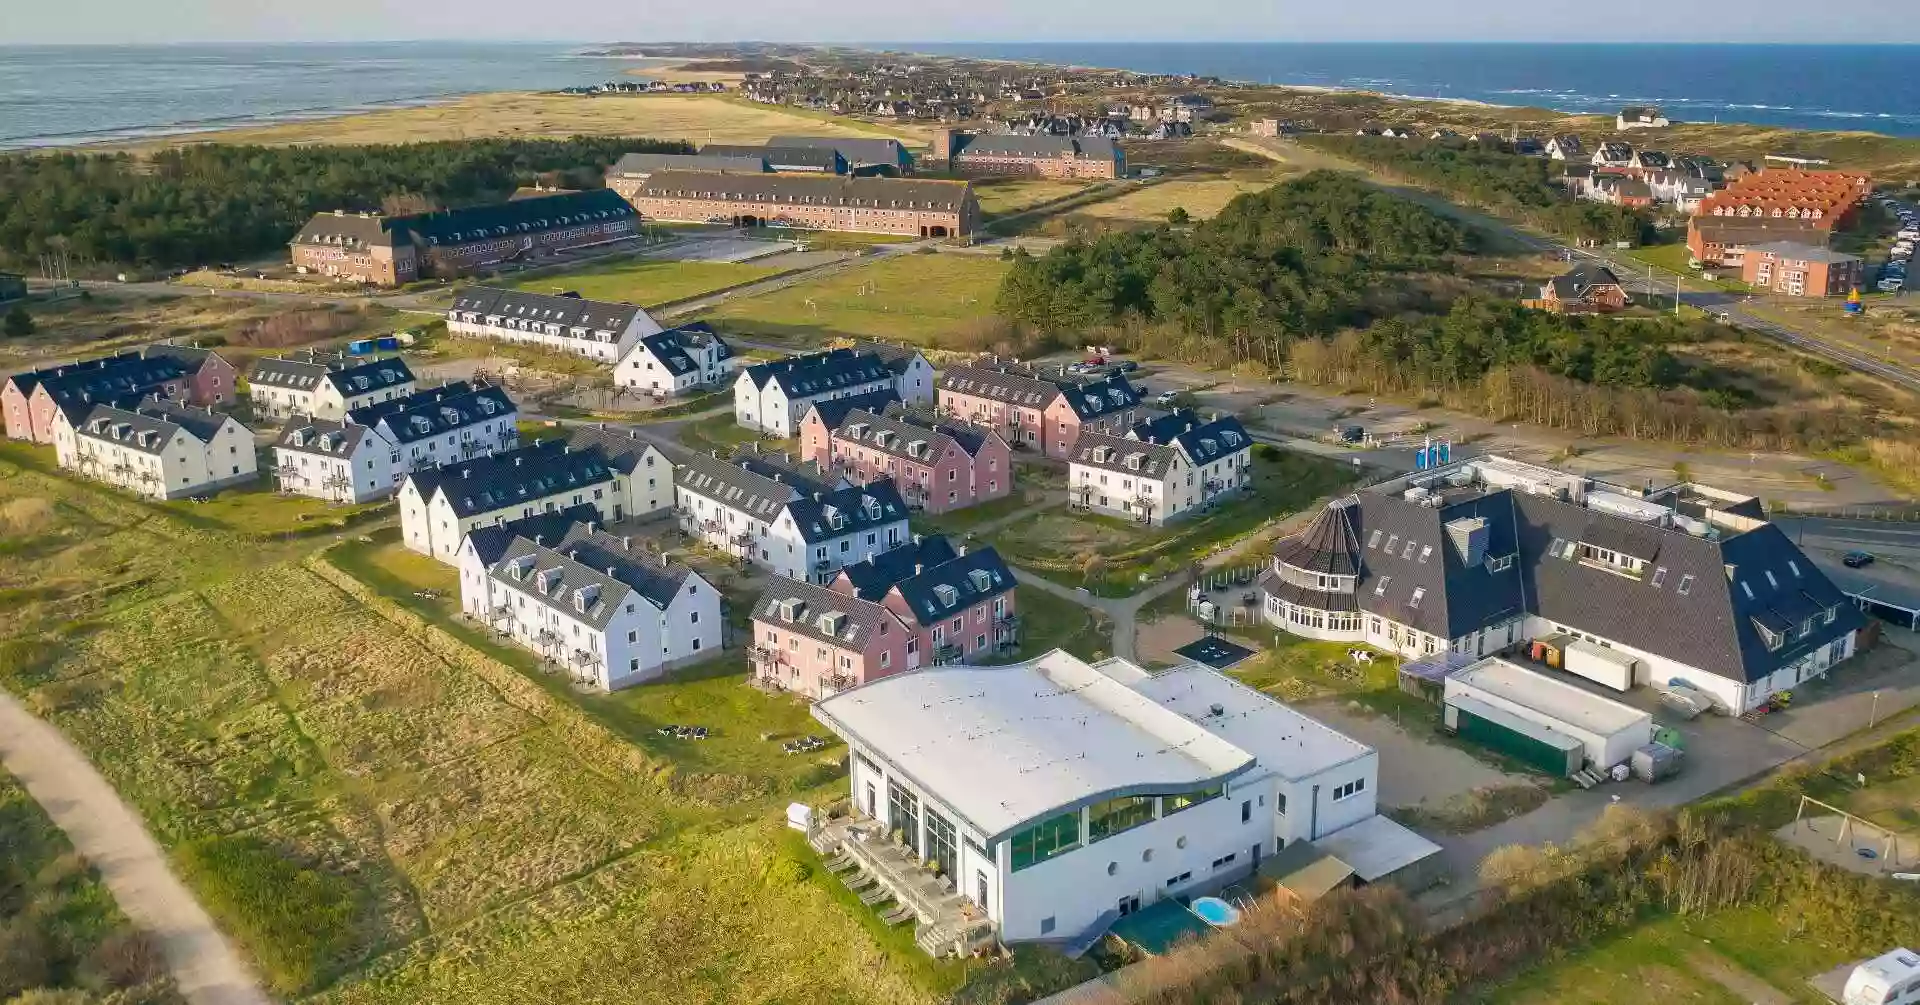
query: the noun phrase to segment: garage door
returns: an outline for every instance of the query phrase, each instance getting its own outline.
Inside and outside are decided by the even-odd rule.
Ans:
[[[1579,749],[1569,750],[1558,747],[1462,708],[1453,708],[1456,718],[1455,724],[1458,735],[1556,777],[1566,777],[1578,770],[1583,759]]]

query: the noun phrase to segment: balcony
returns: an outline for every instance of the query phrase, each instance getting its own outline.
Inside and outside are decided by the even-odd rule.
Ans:
[[[837,693],[848,690],[858,686],[860,682],[857,676],[851,673],[840,671],[829,675],[822,679],[822,687],[824,692]],[[822,698],[829,696],[823,693]]]
[[[978,907],[924,867],[915,854],[887,840],[881,824],[867,817],[833,819],[817,825],[808,833],[808,841],[827,861],[827,867],[856,892],[872,887],[878,904],[889,898],[916,921],[915,943],[921,950],[936,958],[952,954],[966,956],[993,943],[997,926]]]
[[[950,643],[943,643],[933,647],[930,655],[932,664],[937,666],[956,664],[964,660],[964,652],[961,646]]]

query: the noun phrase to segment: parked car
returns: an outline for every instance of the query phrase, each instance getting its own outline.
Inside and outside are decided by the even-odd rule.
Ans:
[[[1086,358],[1083,363],[1090,367],[1097,367],[1105,365],[1108,362],[1106,356],[1094,355]]]
[[[1141,365],[1137,361],[1131,360],[1120,360],[1114,362],[1113,365],[1117,372],[1124,373],[1129,373],[1137,371]]]
[[[1156,397],[1155,401],[1158,406],[1170,406],[1175,402],[1180,392],[1173,390],[1166,390]]]
[[[1850,568],[1861,568],[1873,563],[1875,559],[1873,555],[1864,551],[1854,550],[1846,553],[1843,557],[1843,565]]]

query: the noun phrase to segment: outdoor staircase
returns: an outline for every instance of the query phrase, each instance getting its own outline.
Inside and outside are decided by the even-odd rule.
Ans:
[[[1601,770],[1589,767],[1584,767],[1579,771],[1574,773],[1571,778],[1575,783],[1584,789],[1590,789],[1607,780],[1605,773]]]

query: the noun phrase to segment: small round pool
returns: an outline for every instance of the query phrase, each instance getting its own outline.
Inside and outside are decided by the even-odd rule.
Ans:
[[[1238,923],[1241,917],[1240,911],[1224,900],[1214,897],[1200,897],[1191,903],[1191,910],[1204,921],[1215,927],[1228,927]]]

